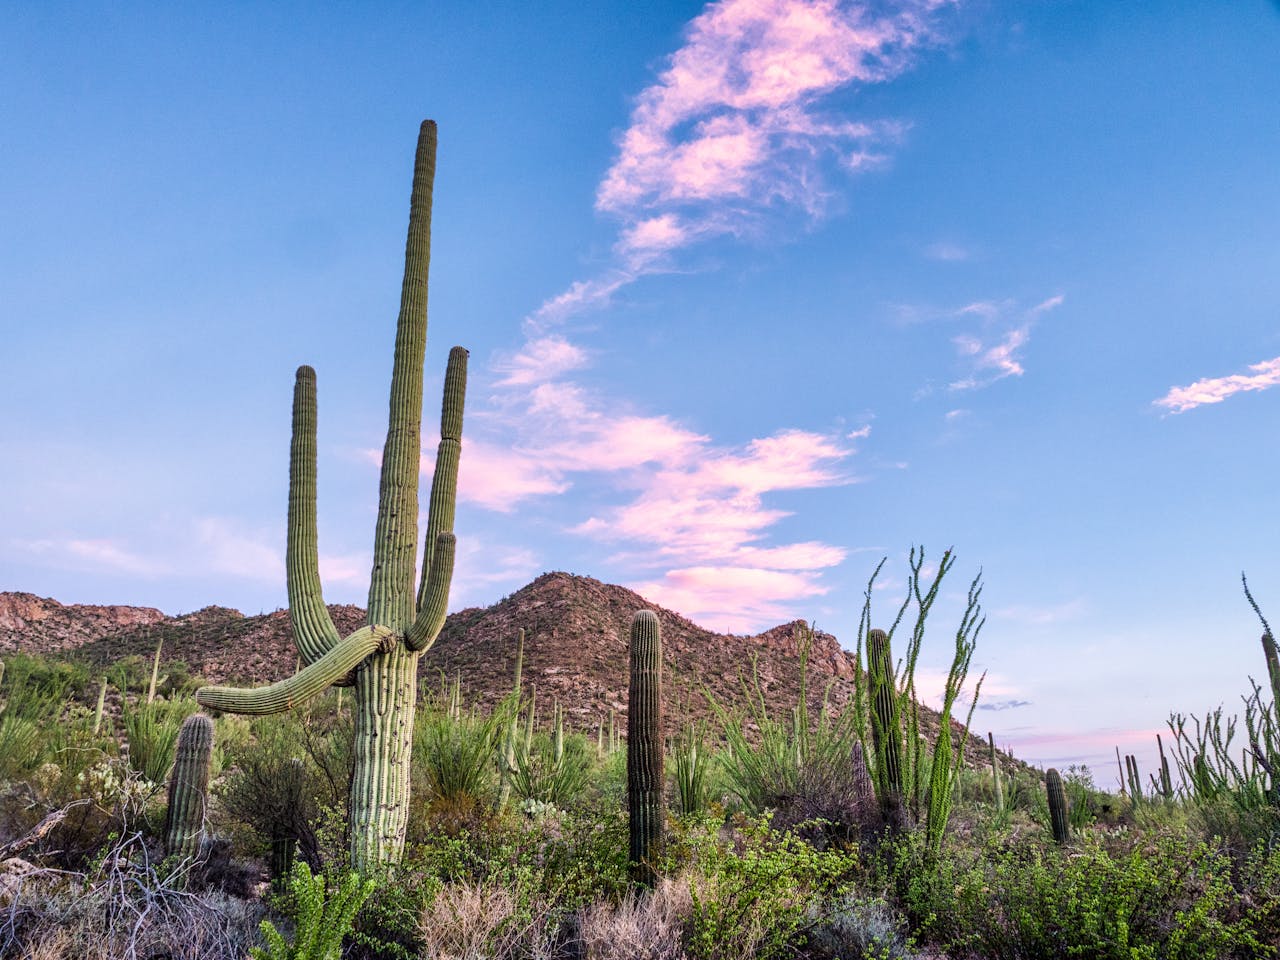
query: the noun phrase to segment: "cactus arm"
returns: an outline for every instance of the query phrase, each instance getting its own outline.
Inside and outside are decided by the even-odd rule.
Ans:
[[[284,712],[314,697],[361,663],[372,653],[386,647],[396,636],[389,628],[378,626],[366,626],[346,638],[316,661],[289,678],[267,686],[253,689],[207,686],[197,691],[196,700],[204,707],[237,714],[264,715]]]
[[[387,434],[382,461],[379,504],[368,606],[368,623],[385,625],[404,632],[415,616],[414,588],[417,541],[418,493],[423,374],[427,326],[427,289],[430,254],[430,227],[436,155],[437,130],[434,121],[427,120],[421,125],[415,161],[400,310],[397,325]]]
[[[440,533],[433,552],[430,574],[427,580],[424,602],[406,636],[405,643],[409,650],[422,653],[435,641],[446,619],[448,599],[456,551],[456,539],[452,533]]]
[[[417,609],[421,610],[426,602],[429,575],[432,567],[433,551],[441,533],[452,533],[454,524],[458,470],[460,457],[467,370],[468,350],[455,345],[450,352],[445,375],[441,413],[440,436],[431,488],[420,581],[417,597]]]
[[[316,506],[316,382],[314,369],[304,365],[297,369],[293,396],[286,559],[289,612],[296,645],[304,663],[311,665],[342,640],[323,600],[318,561]]]

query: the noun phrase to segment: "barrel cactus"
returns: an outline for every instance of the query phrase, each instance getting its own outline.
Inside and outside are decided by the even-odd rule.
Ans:
[[[204,714],[193,714],[184,721],[179,732],[175,750],[175,758],[169,782],[168,806],[164,834],[165,854],[191,858],[199,855],[203,835],[208,795],[214,734],[214,722]]]
[[[654,611],[640,610],[633,618],[630,634],[630,664],[627,728],[627,792],[630,828],[629,849],[634,878],[642,885],[651,886],[656,878],[653,861],[662,836],[664,816],[664,742],[661,675],[662,671],[661,633],[659,621]]]
[[[440,438],[431,490],[420,581],[414,568],[419,516],[418,494],[430,231],[437,134],[434,121],[423,122],[416,151],[400,310],[395,341],[388,430],[382,458],[380,492],[366,625],[344,639],[339,636],[322,597],[316,537],[316,380],[311,367],[298,368],[294,394],[286,560],[290,618],[302,665],[294,676],[261,689],[201,688],[196,699],[207,708],[243,714],[273,714],[299,706],[334,684],[353,687],[355,766],[349,796],[351,863],[360,872],[397,863],[402,855],[408,817],[409,771],[419,657],[431,646],[444,623],[455,555],[454,518],[468,352],[457,346],[450,353],[444,386]]]
[[[1045,779],[1048,802],[1050,824],[1055,842],[1059,844],[1065,844],[1069,838],[1068,807],[1063,782],[1057,769],[1051,768],[1046,773]]]

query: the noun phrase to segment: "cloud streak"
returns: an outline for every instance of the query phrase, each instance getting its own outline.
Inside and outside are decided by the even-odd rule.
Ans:
[[[1249,365],[1250,374],[1235,374],[1222,377],[1201,379],[1188,386],[1171,388],[1165,396],[1155,401],[1155,405],[1175,414],[1182,413],[1200,406],[1220,403],[1237,393],[1264,390],[1280,384],[1280,357]]]
[[[604,304],[622,287],[647,274],[670,270],[674,252],[717,237],[759,235],[776,217],[795,216],[809,223],[822,217],[835,193],[832,180],[885,165],[888,148],[903,137],[905,125],[891,120],[851,121],[823,108],[836,92],[889,81],[909,69],[921,49],[941,39],[936,17],[952,0],[900,0],[890,3],[858,3],[839,0],[722,0],[711,4],[687,26],[684,44],[669,57],[654,82],[637,96],[627,127],[618,138],[618,154],[597,189],[596,209],[620,221],[613,265],[596,278],[578,281],[542,305],[530,318],[531,326],[543,329],[583,310]]]

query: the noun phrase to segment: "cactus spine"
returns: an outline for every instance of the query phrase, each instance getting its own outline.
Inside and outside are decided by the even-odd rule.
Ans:
[[[434,121],[423,121],[416,152],[400,310],[396,332],[388,430],[382,460],[379,504],[366,626],[341,640],[323,601],[318,566],[315,501],[315,371],[301,366],[295,382],[286,565],[291,621],[303,666],[293,677],[252,691],[206,686],[196,696],[208,708],[240,713],[265,714],[291,710],[335,683],[353,686],[354,766],[349,803],[352,866],[362,873],[401,859],[408,817],[409,770],[419,657],[434,641],[445,619],[455,551],[453,527],[468,352],[458,346],[451,350],[445,380],[439,444],[430,497],[420,581],[414,576],[419,513],[418,490],[431,214],[437,133]]]
[[[662,666],[660,625],[656,613],[641,609],[633,618],[630,635],[628,718],[627,723],[627,791],[630,827],[630,858],[634,879],[643,886],[652,886],[656,878],[653,860],[662,836],[664,813],[664,743],[661,682]]]
[[[1046,773],[1045,779],[1051,828],[1055,842],[1059,844],[1066,844],[1069,838],[1069,832],[1067,802],[1061,777],[1057,769],[1051,768]]]
[[[195,714],[185,720],[180,729],[175,750],[175,758],[169,784],[168,805],[164,834],[166,854],[190,859],[200,855],[210,776],[214,731],[213,721],[207,715]]]

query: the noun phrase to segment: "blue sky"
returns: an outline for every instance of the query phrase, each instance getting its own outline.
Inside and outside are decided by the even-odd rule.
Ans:
[[[1274,486],[1280,458],[1266,428],[1280,410],[1280,114],[1280,7],[1275,4],[724,0],[715,4],[226,4],[193,12],[164,5],[4,4],[0,49],[0,323],[0,586],[74,602],[151,604],[174,614],[215,602],[258,613],[284,604],[283,540],[291,372],[302,362],[317,368],[320,400],[320,542],[328,601],[365,601],[414,136],[423,116],[440,122],[429,332],[427,424],[433,420],[448,345],[472,350],[454,607],[490,603],[546,570],[565,569],[630,586],[712,628],[749,632],[800,616],[851,639],[865,583],[880,556],[889,556],[876,609],[892,610],[912,543],[960,557],[925,651],[928,671],[944,666],[964,587],[981,567],[987,620],[975,662],[990,672],[978,725],[1031,761],[1091,763],[1111,783],[1114,745],[1148,758],[1168,712],[1231,704],[1262,669],[1255,623],[1238,586],[1244,569],[1265,610],[1280,611]]]

